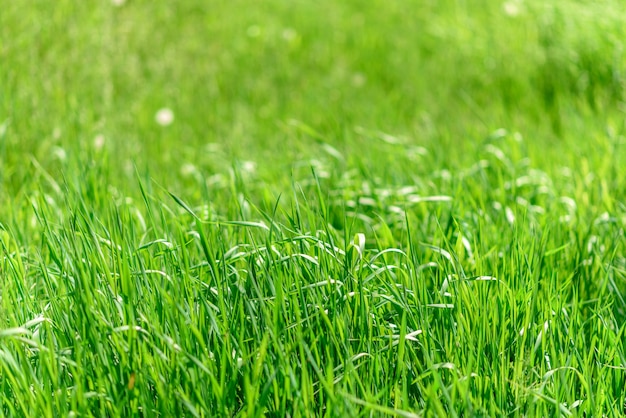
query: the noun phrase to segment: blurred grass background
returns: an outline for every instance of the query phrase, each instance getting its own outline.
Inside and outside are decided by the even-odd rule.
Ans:
[[[384,176],[403,176],[407,152],[380,152],[381,144],[366,133],[381,132],[430,149],[438,165],[453,167],[474,155],[475,146],[499,127],[523,134],[534,158],[564,160],[593,152],[594,137],[623,132],[625,14],[618,2],[541,1],[343,1],[216,1],[156,2],[130,0],[117,5],[107,1],[37,1],[27,8],[14,2],[3,2],[0,18],[0,121],[2,125],[2,195],[14,196],[33,187],[32,157],[56,179],[68,164],[84,166],[91,160],[115,187],[133,189],[134,163],[168,186],[184,186],[180,167],[195,168],[208,175],[222,171],[234,160],[255,162],[262,177],[271,183],[279,182],[296,162],[326,155],[320,145],[326,142],[341,153],[349,165],[367,165],[367,169]],[[155,123],[155,113],[161,108],[172,108],[176,122],[165,128]],[[94,137],[105,139],[104,152],[94,151]]]

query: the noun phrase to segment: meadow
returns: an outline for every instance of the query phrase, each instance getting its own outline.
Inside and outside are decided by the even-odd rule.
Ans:
[[[557,416],[618,417],[626,415],[626,124],[626,13],[620,1],[534,0],[319,0],[51,1],[15,2],[0,0],[0,416],[13,417],[360,417]]]

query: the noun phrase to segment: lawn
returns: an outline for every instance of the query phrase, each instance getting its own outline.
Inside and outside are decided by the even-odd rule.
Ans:
[[[189,417],[556,416],[618,417],[626,415],[626,15],[621,1],[533,0],[328,0],[34,1],[25,3],[0,0],[0,417]]]

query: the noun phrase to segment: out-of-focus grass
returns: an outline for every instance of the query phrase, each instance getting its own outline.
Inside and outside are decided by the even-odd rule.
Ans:
[[[430,416],[575,415],[624,415],[626,286],[624,180],[624,13],[619,2],[459,1],[273,1],[98,2],[0,3],[0,412],[8,416],[301,416],[422,415]]]

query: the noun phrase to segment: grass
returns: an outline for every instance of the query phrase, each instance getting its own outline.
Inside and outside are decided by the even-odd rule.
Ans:
[[[626,412],[626,240],[624,102],[625,98],[624,13],[619,2],[537,1],[269,1],[83,2],[3,3],[0,20],[0,415],[4,416],[401,416],[623,416]],[[162,108],[172,111],[173,121],[154,119]]]

